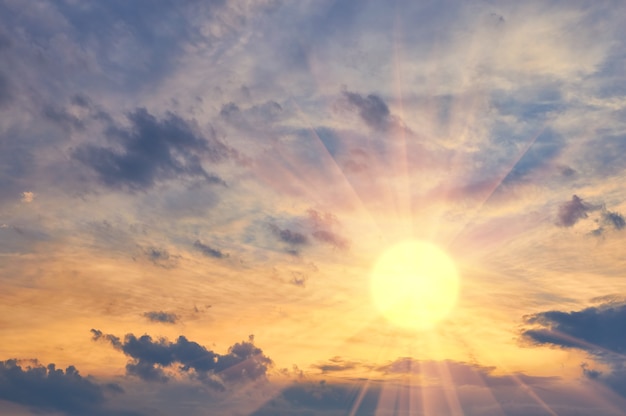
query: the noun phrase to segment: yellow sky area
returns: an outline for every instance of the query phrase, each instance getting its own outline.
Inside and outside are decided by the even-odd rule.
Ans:
[[[522,371],[538,375],[560,375],[567,378],[579,377],[583,353],[549,348],[522,348],[519,343],[519,331],[525,315],[551,309],[568,311],[587,299],[626,289],[617,286],[619,279],[611,278],[607,271],[618,269],[617,243],[611,240],[598,245],[593,260],[599,275],[590,275],[588,267],[563,271],[561,263],[552,263],[555,253],[568,261],[594,242],[583,239],[579,243],[568,237],[537,230],[499,247],[495,242],[486,251],[466,240],[465,251],[450,253],[459,271],[461,285],[458,302],[447,318],[429,332],[400,329],[384,319],[371,301],[368,278],[375,260],[393,242],[408,238],[422,223],[432,236],[437,228],[450,235],[459,225],[440,221],[434,226],[423,218],[410,224],[398,217],[378,218],[374,226],[372,216],[341,217],[341,235],[351,236],[351,250],[345,251],[322,246],[308,247],[300,259],[278,251],[265,253],[264,261],[256,262],[253,251],[232,254],[228,259],[207,259],[196,252],[170,248],[172,263],[154,264],[138,248],[134,259],[127,254],[108,253],[77,244],[59,246],[48,255],[15,257],[11,267],[21,269],[22,279],[6,284],[0,305],[2,343],[0,352],[4,357],[37,358],[43,363],[54,362],[60,367],[74,365],[85,374],[120,375],[128,358],[105,343],[94,344],[89,331],[93,328],[122,337],[126,334],[164,336],[173,342],[180,334],[219,353],[254,333],[257,345],[275,361],[275,369],[298,367],[313,374],[319,371],[311,367],[337,356],[366,364],[345,375],[362,376],[368,365],[382,365],[407,355],[420,360],[453,360],[497,367],[496,372]],[[179,323],[171,325],[150,322],[142,315],[151,310],[177,314]],[[532,244],[544,235],[553,252]],[[290,283],[294,277],[306,277],[303,287]]]

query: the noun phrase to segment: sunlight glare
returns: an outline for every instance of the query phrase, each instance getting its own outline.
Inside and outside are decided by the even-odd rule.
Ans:
[[[459,289],[459,277],[452,259],[443,251],[432,243],[416,240],[411,240],[396,244],[388,249],[378,258],[371,272],[370,289],[374,304],[386,319],[395,325],[408,329],[423,330],[431,329],[449,314],[457,301]]]

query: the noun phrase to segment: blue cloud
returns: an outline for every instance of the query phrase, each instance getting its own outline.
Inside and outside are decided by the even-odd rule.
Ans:
[[[118,384],[98,384],[91,379],[81,376],[75,366],[70,366],[65,370],[59,369],[53,364],[44,367],[36,361],[26,365],[15,359],[0,361],[0,399],[24,405],[39,412],[61,412],[68,415],[83,415],[87,414],[98,415],[138,415],[134,413],[120,412],[110,409],[105,409],[108,394],[118,394],[124,392]]]
[[[101,147],[93,145],[84,145],[77,148],[74,153],[74,157],[94,170],[102,182],[109,187],[133,190],[144,190],[152,187],[158,182],[178,177],[199,178],[211,183],[225,184],[223,180],[217,176],[206,171],[202,164],[202,158],[214,163],[220,162],[236,155],[235,151],[213,137],[205,137],[194,129],[193,125],[171,112],[161,121],[142,107],[127,115],[131,125],[130,129],[111,125],[106,134],[121,146],[121,152],[111,147]]]

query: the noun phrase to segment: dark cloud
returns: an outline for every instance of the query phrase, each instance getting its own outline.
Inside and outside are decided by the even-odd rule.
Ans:
[[[570,227],[577,223],[580,219],[587,218],[587,212],[597,209],[594,206],[584,202],[581,198],[576,195],[573,195],[571,200],[560,205],[557,216],[557,225],[563,227]]]
[[[209,246],[204,244],[198,240],[196,240],[193,245],[196,249],[197,249],[205,256],[220,259],[228,256],[228,255],[217,249],[215,249]]]
[[[25,365],[22,361],[12,359],[0,362],[0,399],[5,400],[27,406],[38,411],[55,412],[61,412],[68,415],[105,414],[116,415],[121,413],[110,410],[104,412],[103,407],[109,393],[121,393],[121,387],[115,384],[105,385],[98,384],[88,378],[82,377],[74,366],[69,366],[65,371],[56,368],[54,364],[43,366],[35,361]]]
[[[152,382],[159,382],[164,383],[168,381],[169,377],[165,373],[162,367],[156,366],[152,363],[148,361],[142,360],[135,360],[126,364],[126,374],[131,376],[135,376],[145,381]]]
[[[519,373],[507,375],[494,375],[495,367],[488,367],[470,363],[448,360],[439,361],[431,360],[419,360],[409,357],[402,357],[390,363],[376,368],[376,370],[386,374],[419,374],[426,381],[430,383],[437,382],[441,382],[441,375],[443,371],[449,375],[456,386],[477,386],[504,387],[514,387],[519,385],[520,381],[527,385],[544,386],[556,382],[559,377],[546,377],[530,376]]]
[[[171,324],[175,324],[178,320],[178,316],[173,313],[169,313],[161,311],[150,311],[143,314],[144,317],[153,322],[167,323]]]
[[[237,152],[224,144],[212,135],[208,137],[203,136],[194,125],[169,112],[161,121],[142,107],[127,115],[130,125],[129,129],[111,124],[107,130],[108,138],[117,142],[115,147],[101,147],[93,145],[84,145],[74,150],[74,157],[95,171],[102,182],[109,187],[133,190],[145,190],[160,182],[176,178],[198,178],[213,183],[225,184],[223,180],[214,174],[208,173],[203,166],[203,161],[217,163],[237,156]]]
[[[617,212],[607,211],[603,212],[602,216],[605,223],[610,225],[614,227],[614,228],[618,230],[622,230],[626,226],[626,222],[622,214]]]
[[[610,370],[600,371],[593,368],[586,363],[582,364],[582,372],[585,377],[591,380],[602,382],[626,398],[626,360],[623,356],[626,352],[626,303],[612,295],[603,299],[607,302],[597,307],[591,307],[578,311],[565,312],[557,311],[547,311],[525,317],[525,323],[533,326],[522,332],[523,338],[535,345],[547,345],[565,348],[573,348],[585,351]]]
[[[308,238],[304,234],[288,229],[282,229],[277,226],[271,223],[269,226],[273,234],[282,241],[289,244],[294,245],[304,245],[308,244]]]
[[[230,120],[240,113],[240,109],[235,103],[231,102],[230,103],[224,104],[221,109],[220,114],[220,116]]]
[[[569,348],[575,348],[585,350],[600,355],[606,351],[618,353],[626,353],[626,304],[619,304],[609,303],[601,306],[587,308],[580,311],[563,312],[559,311],[548,311],[525,317],[525,323],[536,326],[522,332],[524,337],[536,344],[546,344]]]
[[[71,99],[71,103],[79,107],[87,108],[91,107],[91,100],[86,96],[82,94],[75,94]]]
[[[47,119],[51,121],[68,130],[81,130],[85,128],[83,121],[79,118],[71,114],[63,108],[52,106],[46,106],[43,110],[43,116]]]
[[[590,380],[604,384],[622,396],[626,397],[626,362],[623,360],[614,359],[608,362],[609,370],[598,370],[585,363],[581,365],[582,372],[584,377]]]
[[[106,341],[111,343],[114,348],[118,349],[122,349],[122,343],[119,337],[116,336],[111,334],[104,334],[101,330],[91,329],[91,333],[93,334],[92,339],[95,341],[101,340]]]
[[[255,416],[285,416],[289,415],[302,416],[309,416],[321,414],[327,415],[348,414],[358,400],[361,386],[355,383],[333,384],[322,381],[317,383],[313,382],[297,383],[287,387],[281,392],[280,396],[271,400],[264,406],[251,414]],[[373,415],[378,406],[379,398],[381,391],[379,386],[372,386],[364,391],[364,395],[357,406],[359,410],[355,415]]]
[[[175,256],[170,254],[165,248],[152,247],[148,247],[144,249],[144,254],[153,264],[166,269],[170,269],[176,267],[178,263],[179,256]]]
[[[263,354],[262,350],[254,345],[254,340],[251,335],[249,340],[237,343],[230,347],[227,354],[218,354],[195,342],[189,340],[183,336],[179,336],[175,343],[163,338],[155,340],[148,335],[137,337],[132,334],[127,334],[122,342],[115,335],[105,334],[98,330],[92,328],[93,340],[104,340],[109,342],[117,349],[132,359],[126,366],[127,374],[136,376],[146,381],[153,381],[166,382],[171,378],[165,370],[173,371],[177,370],[203,382],[213,388],[224,388],[223,383],[242,382],[248,380],[254,380],[265,377],[267,370],[272,364],[272,360]]]
[[[390,111],[386,103],[377,95],[371,94],[366,97],[364,97],[357,93],[347,91],[343,91],[343,95],[353,107],[357,109],[362,120],[370,127],[374,129],[383,131],[389,128],[391,121],[391,116]]]
[[[344,414],[365,415],[418,414],[427,407],[432,414],[456,414],[461,408],[464,415],[473,416],[492,414],[523,416],[534,416],[545,415],[548,407],[560,415],[577,415],[582,414],[615,415],[616,413],[589,402],[587,397],[578,398],[574,390],[570,390],[556,377],[533,377],[518,373],[506,375],[494,375],[495,368],[453,361],[423,361],[405,357],[381,367],[368,369],[385,373],[387,377],[406,381],[397,383],[387,379],[352,380],[311,382],[301,381],[289,386],[253,414],[257,416],[274,415],[340,415]],[[344,371],[344,364],[351,362],[336,357],[338,364],[328,363],[327,372]],[[450,401],[450,386],[454,386],[455,402],[460,408]],[[362,365],[355,363],[355,368],[364,369]],[[407,376],[411,381],[407,383]]]

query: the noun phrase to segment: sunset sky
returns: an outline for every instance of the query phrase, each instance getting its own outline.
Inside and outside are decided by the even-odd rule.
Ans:
[[[626,416],[626,9],[624,1],[295,0],[0,0],[0,413],[10,415],[229,415]]]

